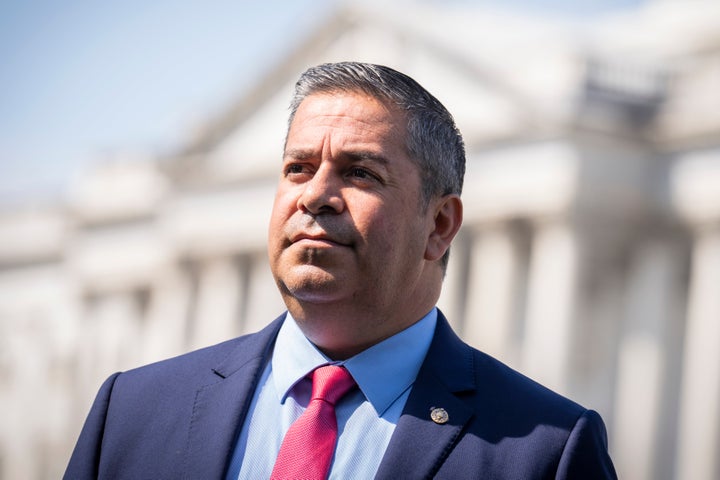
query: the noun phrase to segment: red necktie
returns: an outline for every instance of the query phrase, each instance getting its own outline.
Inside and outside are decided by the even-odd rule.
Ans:
[[[343,367],[328,365],[314,370],[312,374],[312,394],[310,402],[304,413],[291,425],[284,438],[271,476],[272,480],[323,480],[327,478],[335,447],[337,436],[337,422],[335,412],[335,403],[341,398],[354,386],[355,382],[349,372]]]

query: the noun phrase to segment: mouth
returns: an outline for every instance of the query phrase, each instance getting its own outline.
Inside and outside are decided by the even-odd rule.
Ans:
[[[350,245],[324,234],[312,234],[300,233],[292,236],[290,239],[291,244],[296,244],[316,248],[324,248],[342,246],[348,247]]]

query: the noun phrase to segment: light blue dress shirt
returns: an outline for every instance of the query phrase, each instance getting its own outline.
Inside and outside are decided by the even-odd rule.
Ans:
[[[305,337],[289,313],[279,332],[271,360],[264,370],[236,445],[226,479],[255,480],[269,478],[284,436],[291,425],[304,411],[310,401],[311,381],[305,377],[317,367],[326,364],[344,365],[352,375],[359,387],[339,401],[336,407],[338,426],[338,441],[329,479],[373,478],[376,473],[433,337],[438,312],[434,307],[426,316],[410,327],[343,362],[332,362]]]

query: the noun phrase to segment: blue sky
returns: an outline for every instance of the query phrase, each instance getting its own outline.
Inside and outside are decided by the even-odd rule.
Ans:
[[[188,131],[218,111],[276,59],[338,0],[181,0],[136,0],[116,1],[64,0],[0,0],[0,201],[3,205],[25,199],[57,196],[75,173],[107,152],[162,152],[171,149]],[[512,8],[585,18],[606,11],[638,4],[640,0],[499,0],[492,2]]]

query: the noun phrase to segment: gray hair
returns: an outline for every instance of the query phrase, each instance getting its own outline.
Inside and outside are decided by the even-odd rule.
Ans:
[[[295,92],[291,102],[288,129],[301,102],[311,94],[331,92],[362,92],[384,102],[389,102],[405,113],[407,124],[406,149],[411,159],[417,166],[421,176],[423,209],[427,207],[432,198],[449,194],[461,194],[465,169],[465,153],[463,140],[451,114],[436,98],[410,77],[386,66],[355,62],[325,63],[308,69],[300,77],[295,86]]]

